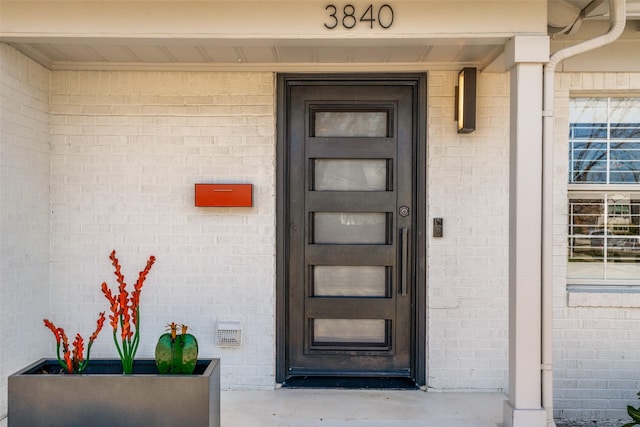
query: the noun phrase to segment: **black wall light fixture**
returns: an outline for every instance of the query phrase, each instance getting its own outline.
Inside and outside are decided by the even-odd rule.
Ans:
[[[458,80],[455,93],[456,91],[455,119],[458,125],[458,133],[470,133],[476,130],[476,91],[477,69],[473,67],[464,67],[458,74]]]

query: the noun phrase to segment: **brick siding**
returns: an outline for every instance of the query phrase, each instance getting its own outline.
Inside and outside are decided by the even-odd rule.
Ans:
[[[42,323],[42,318],[49,315],[49,246],[50,238],[49,215],[49,126],[48,97],[50,72],[5,44],[0,44],[0,189],[1,193],[0,214],[0,420],[7,410],[7,376],[43,355],[51,345],[48,334]]]
[[[508,384],[508,227],[509,135],[509,74],[479,74],[478,86],[477,129],[473,134],[458,135],[454,118],[454,90],[457,73],[432,71],[429,75],[428,176],[428,200],[429,218],[442,217],[444,222],[444,238],[432,238],[429,224],[428,259],[428,387],[442,390],[505,390]]]
[[[630,404],[637,407],[639,403],[636,394],[640,389],[640,341],[637,334],[640,329],[640,300],[636,294],[595,293],[568,293],[566,286],[567,205],[569,100],[572,95],[577,93],[581,96],[605,96],[623,93],[628,96],[640,96],[640,74],[624,73],[564,73],[556,75],[555,112],[554,241],[554,383],[555,417],[565,420],[581,420],[594,423],[589,425],[607,425],[615,420],[631,421],[626,412],[626,406]]]
[[[134,283],[149,254],[158,257],[142,291],[141,314],[142,339],[138,357],[152,357],[157,339],[170,321],[187,324],[198,339],[201,357],[221,357],[223,388],[272,388],[274,383],[275,167],[274,82],[272,73],[126,72],[93,72],[53,71],[51,82],[51,228],[52,237],[51,299],[55,318],[90,332],[97,313],[107,307],[99,287],[103,280],[116,287],[108,256],[116,248],[129,283]],[[252,183],[254,187],[254,208],[206,208],[194,206],[194,183]],[[215,346],[215,329],[218,318],[236,318],[244,322],[244,346],[239,349],[226,349]],[[113,357],[115,350],[109,334],[102,335],[91,350],[95,357]]]

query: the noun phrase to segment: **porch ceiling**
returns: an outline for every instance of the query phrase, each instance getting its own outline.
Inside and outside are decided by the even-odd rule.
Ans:
[[[424,68],[426,63],[433,68],[457,68],[461,64],[477,66],[481,69],[495,59],[502,51],[506,38],[494,38],[480,40],[404,40],[400,39],[386,40],[272,40],[258,41],[254,40],[152,39],[89,39],[35,39],[10,41],[14,47],[50,69],[159,68],[189,68],[193,69],[222,68],[273,68],[313,66],[343,66],[399,64]]]

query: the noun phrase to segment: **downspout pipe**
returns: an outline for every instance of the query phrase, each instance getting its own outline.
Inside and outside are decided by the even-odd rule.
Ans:
[[[553,339],[553,268],[553,175],[554,117],[553,110],[555,86],[554,78],[558,64],[568,58],[609,44],[616,40],[623,32],[626,22],[626,7],[625,0],[609,0],[609,13],[610,21],[609,30],[605,34],[558,51],[551,56],[548,63],[544,66],[543,83],[543,136],[542,147],[543,151],[542,214],[542,344],[542,403],[547,412],[547,426],[555,426],[553,415],[553,377],[552,373]]]

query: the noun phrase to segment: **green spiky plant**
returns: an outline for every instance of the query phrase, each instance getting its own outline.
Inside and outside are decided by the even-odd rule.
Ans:
[[[196,338],[191,334],[187,334],[187,325],[178,325],[172,322],[167,328],[170,332],[164,334],[160,337],[156,347],[155,353],[156,365],[160,374],[183,374],[188,375],[192,374],[196,366],[198,351],[198,344]],[[181,329],[181,334],[176,333],[179,326]]]
[[[640,407],[638,408],[634,408],[633,406],[629,405],[628,404],[627,409],[628,415],[632,418],[633,422],[628,423],[623,426],[624,427],[630,427],[640,425]],[[640,392],[636,393],[640,399]]]

